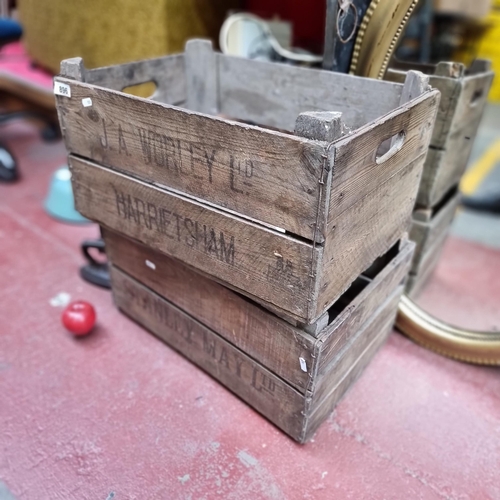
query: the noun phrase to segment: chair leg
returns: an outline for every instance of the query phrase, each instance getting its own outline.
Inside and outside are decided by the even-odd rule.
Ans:
[[[0,144],[0,182],[11,183],[17,181],[19,178],[19,174],[16,161],[13,155],[9,149],[2,144]]]

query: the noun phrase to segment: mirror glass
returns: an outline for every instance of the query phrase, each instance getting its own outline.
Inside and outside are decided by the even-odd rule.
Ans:
[[[447,238],[442,242],[437,239],[435,248],[430,251],[436,255],[422,258],[421,271],[425,275],[428,266],[429,277],[409,295],[423,309],[437,318],[464,328],[493,331],[500,330],[500,104],[488,103],[476,136],[466,172],[460,185],[465,201],[455,210],[451,206],[451,213],[454,217]],[[449,210],[444,204],[433,217],[445,219],[440,211]]]

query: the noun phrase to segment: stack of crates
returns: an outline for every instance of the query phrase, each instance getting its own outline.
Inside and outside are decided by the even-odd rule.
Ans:
[[[57,107],[69,157],[76,207],[83,215],[101,225],[110,264],[114,302],[124,312],[194,362],[300,443],[308,440],[366,366],[391,331],[415,246],[406,238],[439,103],[439,91],[429,89],[427,76],[410,71],[402,84],[215,54],[209,41],[192,40],[183,54],[88,71],[80,58],[64,61],[55,83]],[[157,88],[149,100],[122,93],[123,88],[153,80]]]
[[[418,70],[428,75],[431,87],[441,91],[440,105],[427,157],[412,219],[410,238],[417,244],[406,289],[410,296],[418,296],[437,264],[459,202],[459,183],[466,168],[478,127],[483,114],[493,77],[489,61],[477,59],[467,70],[462,63],[442,62],[435,65],[402,64],[396,69],[390,69],[386,76],[389,81],[404,82],[408,70]]]

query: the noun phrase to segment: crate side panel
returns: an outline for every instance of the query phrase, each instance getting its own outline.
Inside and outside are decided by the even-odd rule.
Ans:
[[[217,333],[225,339],[302,392],[306,390],[309,380],[309,375],[301,369],[300,357],[309,371],[313,370],[315,339],[223,286],[197,273],[180,262],[109,230],[104,230],[103,235],[105,240],[107,256],[111,263],[153,291],[166,299]]]
[[[282,64],[251,60],[218,54],[221,113],[235,118],[293,132],[296,118],[300,113],[308,111],[341,111],[344,123],[351,128],[357,128],[380,117],[398,107],[403,85],[394,83],[362,78],[344,74]]]
[[[467,129],[474,132],[471,138],[472,143],[475,137],[475,134],[484,111],[487,101],[488,94],[495,74],[491,72],[485,72],[485,73],[467,76],[463,77],[461,94],[457,103],[452,123],[450,127],[450,137],[453,137],[457,131]]]
[[[340,140],[335,146],[334,170],[330,198],[328,222],[329,229],[336,224],[336,218],[353,205],[361,202],[371,191],[400,170],[406,167],[426,153],[431,135],[439,97],[437,92],[429,92],[401,107],[373,123]],[[381,144],[400,133],[405,136],[396,140],[402,143],[393,149],[394,153],[386,159],[377,159],[377,151]]]
[[[404,284],[399,284],[391,293],[388,298],[368,319],[364,324],[359,327],[352,338],[337,355],[330,362],[323,373],[319,375],[312,396],[311,405],[312,411],[317,407],[340,381],[346,372],[348,372],[351,366],[355,364],[356,360],[377,336],[385,324],[389,322],[394,323],[399,302],[404,288]]]
[[[325,398],[322,402],[307,419],[300,441],[303,443],[311,439],[318,428],[327,418],[342,398],[355,383],[383,345],[391,332],[394,320],[392,318],[379,328],[376,336],[372,342],[350,367],[337,384]]]
[[[113,273],[113,292],[116,305],[125,313],[205,371],[284,431],[295,439],[299,438],[303,423],[302,413],[304,406],[304,397],[290,386],[241,351],[237,349],[212,331],[139,283],[114,268]]]
[[[428,249],[434,246],[436,241],[442,238],[442,234],[447,234],[453,220],[457,206],[460,200],[460,193],[457,192],[438,212],[428,223],[413,219],[411,229],[409,235],[410,239],[416,243],[416,247],[412,265],[411,273],[416,273],[421,262]]]
[[[422,256],[417,273],[411,273],[408,278],[405,289],[405,292],[413,299],[418,297],[431,277],[438,264],[447,239],[447,234],[445,233],[441,238],[436,241],[432,247],[428,248],[424,255]]]
[[[346,308],[334,321],[320,338],[321,346],[320,358],[318,370],[319,375],[325,373],[331,363],[349,340],[355,336],[361,327],[384,303],[394,291],[405,279],[409,270],[415,243],[406,241],[399,252],[372,281]]]
[[[152,99],[168,104],[179,104],[185,102],[187,97],[186,90],[186,77],[183,54],[177,54],[163,57],[92,69],[84,71],[85,82],[94,85],[120,91],[127,87],[152,82],[157,86]]]
[[[338,217],[327,235],[323,260],[323,272],[317,311],[326,310],[340,295],[353,280],[396,243],[409,229],[412,212],[421,175],[424,155],[398,172]]]
[[[168,187],[285,230],[308,239],[313,240],[321,186],[318,182],[322,174],[324,145],[307,139],[237,123],[70,80],[60,79],[71,87],[71,98],[58,96],[56,100],[67,148],[70,152],[132,175],[146,181]],[[81,101],[90,97],[93,105],[85,108]]]
[[[88,218],[137,240],[159,251],[167,254],[250,293],[300,316],[307,317],[311,263],[314,252],[320,253],[321,249],[312,249],[311,245],[227,214],[89,162],[70,156],[70,163],[76,208]]]

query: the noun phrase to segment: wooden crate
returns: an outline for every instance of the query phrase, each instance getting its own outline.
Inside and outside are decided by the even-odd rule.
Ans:
[[[113,293],[116,304],[124,312],[198,365],[299,442],[308,440],[373,356],[391,330],[415,244],[407,241],[397,244],[359,278],[330,310],[326,324],[311,333],[293,326],[244,297],[200,275],[181,263],[119,234],[103,230],[107,252],[112,264],[111,272]]]
[[[409,295],[414,297],[418,295],[429,278],[437,264],[450,229],[457,208],[460,200],[460,194],[456,185],[445,197],[438,206],[433,209],[416,209],[413,214],[412,227],[410,233],[410,239],[416,243],[416,247],[408,280],[406,286],[406,291]]]
[[[418,70],[429,75],[429,84],[441,92],[440,104],[417,198],[417,207],[431,208],[440,203],[448,191],[458,184],[465,170],[485,105],[494,74],[490,69],[490,61],[476,60],[468,70],[462,63],[441,62],[436,65],[400,64],[400,69],[390,69],[387,73],[386,79],[397,82],[403,82],[406,76],[406,70]]]
[[[400,239],[408,228],[439,99],[439,92],[427,90],[427,77],[412,72],[404,85],[321,71],[237,58],[214,53],[209,43],[194,41],[187,43],[185,54],[108,68],[86,71],[81,60],[64,61],[55,85],[59,90],[57,105],[70,160],[77,209],[87,217],[138,240],[155,249],[179,259],[257,301],[292,322],[307,324],[317,322],[362,271]],[[123,86],[154,80],[158,87],[151,101],[121,93]],[[210,115],[218,114],[261,124],[256,126]]]

